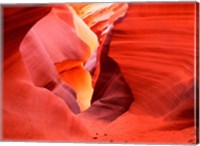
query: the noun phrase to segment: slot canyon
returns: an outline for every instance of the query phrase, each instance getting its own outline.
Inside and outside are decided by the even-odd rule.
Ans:
[[[2,7],[3,21],[3,57],[2,64],[3,68],[2,87],[2,141],[29,141],[72,142],[115,143],[139,143],[162,144],[194,144],[198,142],[198,86],[198,69],[197,28],[197,18],[198,2],[173,2],[161,3],[157,2],[147,3],[132,2],[134,3],[81,3],[30,5],[6,5]]]

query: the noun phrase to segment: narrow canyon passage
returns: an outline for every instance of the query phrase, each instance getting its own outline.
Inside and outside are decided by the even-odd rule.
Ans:
[[[39,6],[3,7],[4,15],[4,26],[3,35],[4,39],[3,82],[3,140],[34,141],[97,142],[142,143],[197,143],[196,133],[195,110],[196,93],[195,93],[197,77],[195,73],[196,65],[194,61],[197,52],[195,44],[196,30],[195,21],[196,17],[197,3],[193,2],[187,3],[181,2],[177,3],[102,3],[45,5]]]

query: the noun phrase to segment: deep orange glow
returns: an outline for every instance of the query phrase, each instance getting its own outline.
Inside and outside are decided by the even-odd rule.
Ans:
[[[197,62],[196,58],[198,51],[196,47],[198,23],[196,25],[198,4],[194,2],[158,3],[160,2],[145,3],[104,3],[48,5],[44,6],[3,7],[3,23],[4,27],[3,34],[4,52],[3,69],[3,140],[75,142],[91,142],[165,144],[194,144],[198,142],[198,138],[195,112],[199,112],[199,108],[195,106],[196,94],[194,89],[198,89],[198,77],[195,73]]]

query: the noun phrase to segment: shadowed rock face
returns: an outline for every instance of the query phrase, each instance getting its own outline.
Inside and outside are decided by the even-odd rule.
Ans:
[[[196,3],[135,3],[131,4],[123,3],[53,5],[30,7],[26,6],[18,7],[3,8],[4,14],[4,26],[3,34],[4,38],[3,103],[3,140],[65,141],[90,142],[97,142],[144,143],[196,143],[197,139],[194,132],[196,129],[194,112],[196,95],[194,91],[196,78],[194,61],[196,56],[195,39]]]
[[[50,69],[54,65],[46,59],[47,64],[43,64],[44,62],[39,62],[37,66],[42,65],[46,70],[46,74],[41,75],[39,79],[43,80],[46,75],[51,75],[51,79],[48,86],[44,85],[49,90],[35,85],[29,73],[21,54],[19,52],[20,43],[27,32],[35,23],[48,14],[51,8],[49,7],[25,7],[27,8],[22,8],[14,13],[10,14],[10,7],[3,12],[9,12],[9,15],[5,13],[4,30],[4,52],[6,57],[4,59],[3,94],[3,140],[17,140],[56,141],[72,141],[76,139],[81,141],[87,138],[88,134],[87,129],[83,126],[81,122],[70,110],[64,101],[56,95],[61,96],[60,90],[65,90],[61,92],[67,96],[69,101],[72,94],[71,90],[67,89],[65,85],[60,85],[60,89],[56,88],[55,93],[58,95],[53,94],[50,90],[55,87],[55,84],[58,85],[56,81],[53,84],[54,79],[60,78]],[[31,49],[36,49],[33,45]],[[36,66],[33,70],[38,68]],[[75,106],[76,102],[72,105]],[[45,59],[41,60],[45,61]]]
[[[131,111],[133,112],[137,111],[146,114],[161,116],[169,112],[187,98],[190,98],[188,96],[184,97],[194,85],[194,66],[195,44],[194,20],[195,14],[194,8],[195,6],[194,2],[189,4],[153,4],[155,5],[147,4],[141,4],[129,5],[129,9],[127,12],[126,16],[121,23],[116,24],[112,32],[112,38],[110,46],[109,56],[115,60],[119,65],[124,76],[135,96],[135,101],[132,106]],[[191,100],[195,100],[192,97]]]
[[[130,127],[137,129],[136,127],[140,127],[135,133],[139,133],[143,136],[144,142],[152,141],[160,143],[165,143],[165,141],[170,141],[174,143],[185,142],[191,143],[197,141],[194,135],[195,125],[195,110],[195,106],[194,83],[196,79],[194,72],[195,65],[194,59],[196,56],[195,39],[196,35],[195,28],[196,10],[195,12],[196,3],[162,4],[156,3],[158,4],[140,4],[130,5],[125,17],[121,23],[116,24],[112,31],[112,37],[110,45],[109,56],[116,61],[120,68],[123,75],[134,95],[134,101],[131,106],[129,112],[134,115],[136,119],[141,119],[144,121],[148,121],[149,126],[146,127],[139,123],[127,126],[121,126],[121,129],[128,129],[122,132],[125,133],[129,133]],[[116,123],[112,125],[112,129],[116,126],[124,120],[124,122],[132,116],[128,116],[125,118],[120,117]],[[187,139],[182,135],[179,135],[177,131],[193,135]],[[124,136],[124,138],[135,139],[142,141],[133,136]],[[170,134],[169,130],[174,131],[175,138]],[[152,115],[155,121],[150,121]],[[160,125],[154,127],[152,123]],[[158,134],[160,138],[155,138]],[[115,130],[110,130],[114,132]]]
[[[82,25],[82,20],[73,12],[69,6],[65,5],[58,5],[53,7],[50,13],[37,22],[37,24],[32,27],[23,40],[20,47],[20,51],[22,55],[23,59],[33,81],[36,86],[43,87],[49,85],[52,81],[58,84],[61,79],[72,86],[76,93],[77,97],[81,110],[84,110],[90,106],[90,101],[92,93],[91,78],[85,69],[84,69],[82,64],[87,61],[91,54],[98,44],[96,36],[87,26],[86,24]],[[72,66],[74,71],[72,74],[70,66]],[[86,34],[83,40],[83,31]],[[81,73],[78,77],[76,72]],[[34,49],[33,53],[29,53],[33,50]],[[66,62],[71,62],[69,63],[66,64]],[[41,80],[41,75],[43,77]]]
[[[100,48],[97,49],[101,50],[100,52],[100,57],[98,61],[100,65],[100,72],[98,78],[94,87],[94,90],[91,102],[92,102],[92,104],[90,108],[86,111],[81,114],[82,117],[86,116],[100,121],[112,121],[122,114],[128,110],[133,100],[133,96],[129,87],[124,79],[122,74],[117,64],[113,59],[108,56],[109,49],[109,45],[112,38],[111,36],[111,32],[109,31],[108,33],[103,36],[102,35],[102,40]]]

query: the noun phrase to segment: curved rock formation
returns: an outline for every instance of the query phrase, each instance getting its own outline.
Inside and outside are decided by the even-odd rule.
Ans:
[[[187,4],[138,4],[130,5],[126,16],[123,21],[115,26],[112,32],[112,38],[109,55],[118,63],[125,78],[132,90],[135,96],[135,101],[132,106],[132,112],[137,112],[158,116],[160,116],[175,108],[180,103],[185,100],[184,96],[194,85],[194,73],[195,37],[194,25],[195,17],[195,10],[194,12],[195,3]]]
[[[96,36],[80,18],[71,10],[70,6],[64,5],[57,5],[52,8],[50,13],[44,17],[33,26],[21,43],[20,50],[26,66],[35,85],[41,87],[45,87],[50,85],[48,84],[59,84],[60,80],[61,79],[72,86],[76,93],[77,97],[81,110],[87,109],[90,105],[90,101],[93,90],[91,84],[91,79],[88,73],[83,67],[83,63],[87,61],[93,51],[98,45]],[[72,68],[68,67],[70,65],[65,63],[70,61]],[[44,76],[42,80],[40,76]],[[79,76],[76,75],[80,72]],[[73,104],[76,103],[72,100]],[[53,87],[52,90],[57,87]],[[68,66],[67,68],[64,66]],[[73,69],[73,73],[71,70]]]
[[[48,141],[116,142],[125,143],[174,143],[183,144],[196,143],[198,139],[196,134],[198,127],[196,120],[195,105],[197,80],[195,60],[197,56],[196,43],[196,11],[198,6],[195,2],[179,3],[137,3],[77,4],[28,7],[4,7],[4,26],[3,35],[4,39],[3,82],[3,140],[25,140]]]
[[[197,79],[194,71],[196,66],[195,61],[197,53],[195,39],[196,35],[195,28],[196,11],[197,3],[174,3],[162,4],[158,3],[146,4],[138,4],[130,4],[125,17],[120,23],[115,24],[112,30],[112,38],[109,46],[109,42],[106,47],[109,51],[109,55],[119,66],[123,76],[130,87],[134,96],[134,101],[129,112],[121,116],[110,125],[99,132],[99,134],[108,133],[109,137],[98,136],[98,141],[130,142],[130,140],[136,142],[149,142],[164,143],[168,142],[175,143],[193,143],[197,140],[194,131],[198,129],[195,117],[195,111],[199,108],[195,106],[196,94],[194,88],[199,88],[194,86]],[[92,6],[83,5],[78,13],[87,23],[91,25],[94,18],[94,24],[101,27],[101,22],[96,23],[95,20],[98,20],[97,13],[92,12],[88,13],[89,16],[84,17],[84,12],[88,9],[92,11]],[[109,76],[105,77],[98,75],[98,78],[103,83],[98,87],[102,87],[110,78]],[[97,64],[96,72],[101,73],[100,65],[109,63],[105,60]],[[98,32],[97,34],[99,38],[103,38]],[[94,87],[99,85],[97,80]],[[134,132],[134,135],[126,134],[124,134]],[[94,95],[93,101],[98,97]],[[134,124],[128,124],[131,120]],[[101,56],[100,50],[97,54]],[[94,13],[95,18],[91,17]],[[99,90],[95,90],[94,94]],[[97,118],[102,117],[97,115]],[[160,138],[155,138],[159,135]],[[94,29],[93,32],[98,31]],[[90,19],[85,18],[90,17]]]
[[[51,7],[32,7],[20,8],[12,13],[15,8],[9,7],[11,8],[4,8],[4,12],[5,16],[4,23],[5,28],[4,31],[4,50],[5,56],[4,60],[3,93],[3,140],[26,140],[49,141],[72,141],[70,140],[82,141],[86,139],[88,135],[87,129],[82,125],[81,120],[76,117],[69,109],[64,101],[54,94],[48,90],[44,88],[36,87],[32,81],[26,67],[25,66],[20,53],[19,52],[19,47],[23,37],[24,37],[27,32],[37,21],[43,17],[50,11]],[[71,93],[66,90],[67,94],[71,94]],[[20,22],[15,25],[12,25],[17,22]],[[30,17],[30,15],[34,16],[36,17]]]

